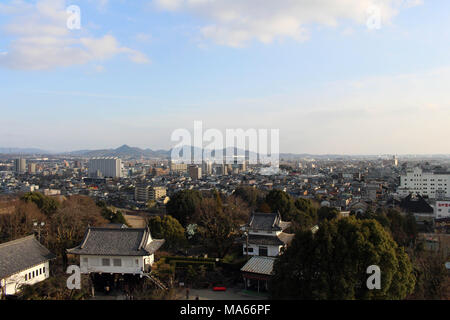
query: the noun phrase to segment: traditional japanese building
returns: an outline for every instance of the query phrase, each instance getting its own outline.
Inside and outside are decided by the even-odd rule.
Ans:
[[[290,222],[285,222],[281,220],[281,215],[278,213],[253,213],[248,224],[244,228],[248,234],[243,241],[243,251],[244,255],[247,254],[247,241],[248,243],[248,255],[257,256],[262,256],[277,257],[281,252],[282,248],[286,247],[292,240],[294,235],[283,232],[290,226]]]
[[[20,291],[22,285],[33,285],[50,277],[49,261],[57,257],[46,248],[32,235],[23,238],[0,244],[0,296],[5,295],[14,295]]]
[[[89,227],[81,244],[74,248],[67,250],[69,254],[79,255],[80,259],[80,265],[81,273],[86,274],[93,273],[142,275],[149,272],[154,260],[154,253],[164,244],[165,240],[161,239],[153,239],[148,228],[105,228]]]

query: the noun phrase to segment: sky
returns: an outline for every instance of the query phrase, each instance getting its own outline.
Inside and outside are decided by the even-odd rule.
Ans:
[[[202,121],[204,129],[280,129],[280,152],[323,154],[448,154],[450,150],[450,27],[450,2],[443,0],[105,0],[2,0],[0,4],[0,147],[40,148],[51,151],[64,151],[84,149],[114,148],[124,144],[143,148],[168,149],[177,144],[170,138],[175,129],[184,128],[193,131],[194,121]],[[72,6],[79,9],[79,20],[76,11],[66,10]]]

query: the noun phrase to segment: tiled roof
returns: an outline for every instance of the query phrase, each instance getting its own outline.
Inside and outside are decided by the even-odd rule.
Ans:
[[[146,228],[97,228],[89,227],[86,233],[84,239],[80,245],[74,248],[67,250],[68,253],[90,255],[108,255],[131,256],[145,256],[153,253],[163,245],[164,241],[163,239],[158,240],[154,238],[145,248],[144,245],[150,236],[150,231]]]
[[[282,227],[290,226],[285,223],[281,221],[281,216],[277,213],[253,213],[250,219],[249,225],[250,229],[262,230],[273,231],[279,231],[284,229]]]
[[[419,195],[418,195],[416,199],[413,198],[411,194],[401,200],[400,206],[402,209],[408,212],[413,213],[429,213],[431,216],[434,212],[433,208],[426,202],[424,198]]]
[[[280,246],[285,244],[280,238],[276,236],[262,235],[256,235],[250,234],[249,237],[249,241],[248,239],[249,244],[262,245],[278,245]]]
[[[259,274],[270,275],[272,274],[273,270],[274,263],[276,259],[271,257],[267,257],[253,256],[241,269],[242,272],[246,272]]]
[[[0,279],[4,278],[29,268],[55,258],[57,257],[35,239],[34,235],[30,236],[1,244],[0,245]]]

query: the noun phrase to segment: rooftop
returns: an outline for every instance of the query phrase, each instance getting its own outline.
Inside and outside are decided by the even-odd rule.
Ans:
[[[161,239],[152,239],[150,243],[147,244],[149,238],[151,239],[149,228],[99,228],[89,227],[81,244],[75,248],[69,249],[67,253],[89,255],[107,255],[130,256],[145,256],[153,254],[155,252],[164,244],[165,240]]]
[[[55,258],[57,257],[35,239],[34,235],[33,235],[22,238],[1,244],[0,245],[0,279],[4,278],[34,266]]]
[[[276,259],[271,257],[267,257],[253,256],[241,269],[242,272],[256,273],[257,274],[272,275],[274,263]]]

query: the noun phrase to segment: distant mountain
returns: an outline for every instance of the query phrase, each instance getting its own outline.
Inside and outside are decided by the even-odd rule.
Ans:
[[[8,148],[0,147],[0,154],[15,154],[19,155],[22,154],[26,155],[35,154],[51,154],[52,152],[36,148]]]
[[[140,157],[149,158],[168,158],[170,154],[170,151],[162,150],[158,150],[154,151],[150,149],[143,149],[136,147],[131,147],[127,145],[123,145],[115,149],[88,150],[81,150],[64,153],[72,156],[95,157],[109,157],[132,158],[142,158]]]

